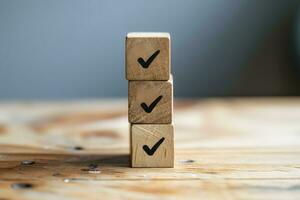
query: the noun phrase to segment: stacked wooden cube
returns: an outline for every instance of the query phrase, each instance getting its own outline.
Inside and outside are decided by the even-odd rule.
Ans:
[[[130,127],[131,163],[132,167],[174,167],[174,130],[172,122],[173,108],[173,80],[170,71],[171,62],[170,41],[170,35],[167,33],[128,33],[126,39],[126,77],[129,82],[128,95],[128,115]]]

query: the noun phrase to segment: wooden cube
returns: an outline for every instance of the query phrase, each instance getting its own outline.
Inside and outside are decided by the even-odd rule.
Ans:
[[[155,124],[168,124],[172,123],[173,107],[173,80],[167,81],[129,81],[128,100],[128,118],[130,123]]]
[[[174,136],[173,131],[174,133],[173,125],[169,124],[161,124],[157,125],[151,124],[135,124],[131,126],[131,163],[132,167],[174,167]]]
[[[131,80],[169,80],[170,74],[170,37],[169,33],[128,33],[126,39],[126,79]]]

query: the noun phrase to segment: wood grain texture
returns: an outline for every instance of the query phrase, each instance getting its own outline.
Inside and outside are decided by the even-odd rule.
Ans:
[[[130,123],[134,123],[161,124],[168,124],[172,123],[173,107],[173,83],[172,79],[168,81],[129,81],[128,94],[128,119]],[[158,102],[150,113],[147,113],[141,105],[143,102],[149,107],[159,96],[163,96],[162,97],[159,102]]]
[[[203,199],[212,200],[235,199],[245,199],[258,200],[267,199],[284,200],[289,199],[296,200],[300,199],[300,122],[300,98],[246,98],[236,99],[227,98],[223,99],[209,99],[176,101],[174,106],[175,150],[174,168],[130,168],[129,141],[126,100],[73,101],[69,102],[30,102],[0,103],[0,123],[1,127],[0,138],[0,199],[18,200],[63,199],[134,199]],[[32,187],[25,189],[14,187],[18,183],[29,183]],[[24,160],[35,162],[32,164],[25,164]]]
[[[153,125],[138,124],[134,125],[131,125],[131,163],[132,167],[169,167],[169,168],[174,166],[174,132],[173,125]],[[143,149],[145,144],[150,148],[155,148],[155,144],[160,141],[162,142],[158,147],[156,151],[151,155],[147,154],[144,149]]]
[[[170,35],[167,33],[129,33],[126,38],[125,60],[126,66],[126,80],[169,80],[170,74],[171,57],[170,56]],[[139,57],[146,61],[159,49],[159,53],[151,63],[148,68],[143,68],[138,61]]]

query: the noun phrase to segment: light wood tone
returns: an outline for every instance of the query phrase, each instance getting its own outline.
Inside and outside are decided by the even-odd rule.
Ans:
[[[131,138],[131,166],[134,167],[174,167],[174,130],[173,125],[153,125],[137,124],[135,125],[131,125],[131,132],[130,130]],[[143,148],[144,145],[147,145],[150,149],[154,147],[154,145],[162,139],[164,139],[162,143],[157,148],[153,155],[148,155]]]
[[[129,81],[128,94],[128,119],[130,123],[134,123],[161,124],[168,124],[172,123],[173,107],[173,83],[172,79],[168,81]],[[163,96],[150,113],[147,113],[141,105],[143,102],[149,107],[159,96]]]
[[[127,34],[127,38],[169,38],[170,40],[170,34],[165,32],[131,32]]]
[[[169,80],[170,74],[171,57],[170,56],[170,35],[167,33],[129,33],[126,38],[126,62],[126,79],[131,80]],[[159,53],[151,63],[148,68],[143,68],[138,61],[139,57],[146,61],[158,50],[160,51]]]
[[[242,199],[260,200],[264,199],[285,200],[300,200],[300,141],[299,137],[300,123],[300,98],[227,98],[223,99],[211,99],[176,101],[174,106],[175,150],[175,168],[131,168],[129,154],[129,140],[127,116],[127,99],[115,100],[56,102],[30,102],[0,103],[0,199],[17,200],[80,199],[112,199],[117,200],[134,199],[189,199],[193,200],[204,199],[209,200]],[[20,190],[12,189],[10,185],[18,182],[31,183],[33,188]],[[21,160],[33,160],[37,163],[31,165],[21,165]],[[77,145],[83,147],[83,150],[73,150],[72,147]],[[94,170],[89,164],[98,164]]]

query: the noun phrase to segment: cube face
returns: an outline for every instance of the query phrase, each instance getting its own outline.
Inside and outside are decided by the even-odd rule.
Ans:
[[[168,124],[172,123],[173,107],[173,88],[172,84],[173,84],[172,80],[168,81],[129,81],[128,102],[128,118],[130,123],[155,124]]]
[[[170,74],[170,35],[167,33],[128,33],[126,40],[126,78],[129,80],[169,80]]]
[[[157,125],[149,124],[136,124],[131,126],[131,163],[132,167],[174,167],[174,136],[173,131],[174,133],[173,125],[169,124]]]

